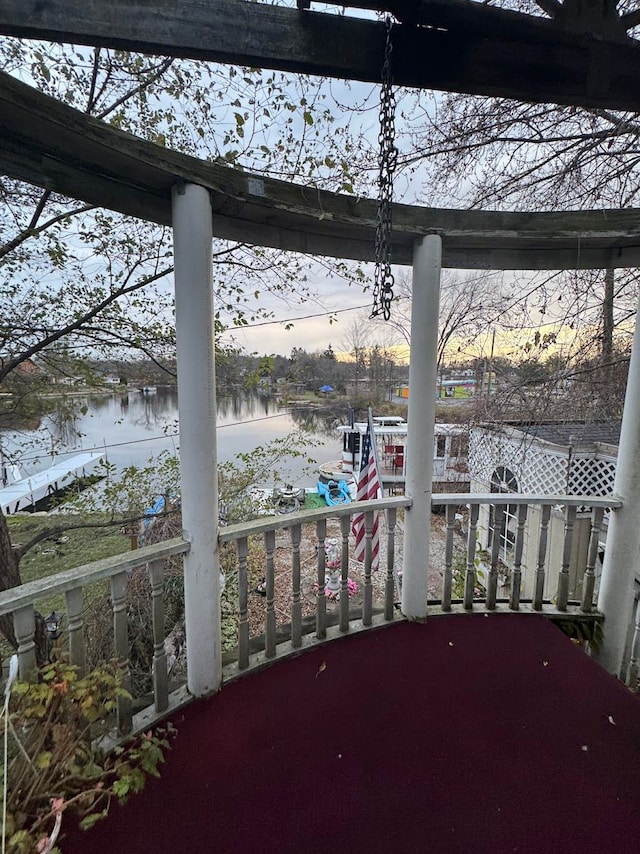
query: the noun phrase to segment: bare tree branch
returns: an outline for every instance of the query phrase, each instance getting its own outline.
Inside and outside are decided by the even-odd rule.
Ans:
[[[171,272],[174,267],[167,267],[156,273],[146,276],[142,279],[130,285],[125,285],[112,292],[88,311],[78,317],[73,321],[65,325],[54,332],[45,336],[3,364],[0,370],[0,382],[19,365],[36,354],[44,350],[61,339],[79,330],[97,316],[107,307],[125,295],[138,290],[161,278]]]
[[[37,227],[36,226],[38,220],[50,195],[50,191],[45,191],[40,200],[28,227],[17,235],[10,241],[0,246],[0,258],[3,258],[16,249],[22,244],[29,239],[38,236],[46,231],[56,224],[69,218],[83,214],[95,209],[92,205],[84,205],[78,208],[65,211],[47,220]]]
[[[78,522],[70,524],[54,526],[43,530],[34,535],[28,542],[14,549],[18,563],[34,546],[43,541],[57,538],[69,531],[92,529],[105,529],[133,524],[149,519],[164,518],[179,514],[181,510],[177,509],[168,509],[159,513],[148,513],[100,522]]]

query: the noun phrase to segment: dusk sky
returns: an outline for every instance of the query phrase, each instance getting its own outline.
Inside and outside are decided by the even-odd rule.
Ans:
[[[258,320],[241,329],[235,328],[229,330],[220,340],[227,345],[233,339],[238,346],[249,352],[289,355],[294,347],[305,349],[308,353],[326,349],[329,344],[337,351],[349,325],[356,316],[369,313],[372,305],[371,287],[366,293],[361,286],[348,284],[337,278],[328,279],[321,268],[309,278],[315,297],[300,303],[288,305],[283,301],[272,296],[261,294],[259,305],[274,312],[274,320]],[[373,275],[373,265],[366,265],[366,269]]]
[[[270,354],[276,353],[288,356],[293,348],[302,348],[308,352],[326,349],[330,343],[334,351],[340,350],[340,340],[344,337],[348,323],[352,317],[358,314],[358,308],[338,314],[337,322],[330,324],[327,317],[318,317],[296,320],[292,328],[286,330],[282,323],[269,323],[265,325],[250,326],[242,330],[234,330],[233,335],[238,345],[247,351]],[[305,311],[303,306],[301,312]]]

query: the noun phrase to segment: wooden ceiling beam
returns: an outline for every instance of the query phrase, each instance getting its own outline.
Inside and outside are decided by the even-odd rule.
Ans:
[[[477,2],[473,0],[349,0],[348,8],[366,10],[382,13],[390,13],[402,24],[432,27],[441,27],[450,32],[461,32],[466,29],[471,29],[478,35],[496,33],[519,37],[526,36],[530,39],[536,37],[545,40],[553,36],[557,29],[550,18],[541,16],[534,16]]]
[[[380,22],[237,0],[141,0],[5,0],[0,5],[0,33],[70,43],[99,45],[153,54],[168,55],[370,82],[379,82],[384,40],[384,25]],[[598,35],[569,33],[557,29],[550,20],[492,8],[480,3],[435,1],[416,6],[431,23],[401,24],[394,29],[393,75],[396,85],[533,101],[635,111],[640,112],[640,45],[628,38],[625,43],[601,39]]]
[[[552,38],[563,30],[570,32],[573,37],[588,35],[596,40],[628,43],[627,28],[613,3],[608,3],[603,0],[593,3],[583,0],[565,0],[561,3],[556,0],[535,0],[547,13],[548,17],[527,14],[513,10],[490,6],[475,0],[349,0],[349,5],[355,4],[359,8],[373,8],[379,11],[390,9],[399,20],[434,25],[472,27],[479,32],[488,32],[491,27],[507,35],[515,33],[520,36],[524,33],[531,37]]]
[[[372,262],[378,208],[375,200],[314,189],[203,161],[137,138],[73,109],[0,72],[0,172],[88,203],[161,224],[171,224],[171,188],[179,182],[192,182],[209,189],[216,237],[310,254]],[[443,262],[446,267],[500,269],[554,269],[640,266],[640,211],[631,209],[540,213],[437,209],[397,204],[393,208],[393,263],[411,264],[414,240],[435,229],[443,233]]]
[[[621,18],[622,23],[626,30],[631,29],[640,25],[640,9],[636,9],[632,11],[622,15]]]

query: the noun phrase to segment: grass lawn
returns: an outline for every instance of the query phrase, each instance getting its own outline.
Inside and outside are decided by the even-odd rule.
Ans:
[[[108,528],[84,528],[69,531],[52,539],[42,540],[27,553],[20,562],[20,570],[23,583],[38,579],[107,557],[125,552],[130,549],[129,537],[122,534],[118,523]],[[26,514],[7,517],[13,545],[25,544],[38,533],[49,528],[86,522],[87,523],[108,521],[101,514],[67,515]],[[37,604],[38,610],[44,614],[53,610],[61,611],[65,609],[63,596],[52,596]]]

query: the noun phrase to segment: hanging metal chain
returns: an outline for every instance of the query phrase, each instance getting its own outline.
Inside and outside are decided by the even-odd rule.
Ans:
[[[379,147],[378,162],[379,168],[378,187],[379,191],[375,243],[375,263],[372,317],[378,316],[381,312],[385,320],[389,320],[391,313],[391,303],[394,297],[394,276],[391,269],[391,244],[392,222],[393,182],[398,153],[395,143],[395,101],[391,68],[393,19],[389,15],[385,19],[386,34],[384,60],[382,68],[379,119]]]

